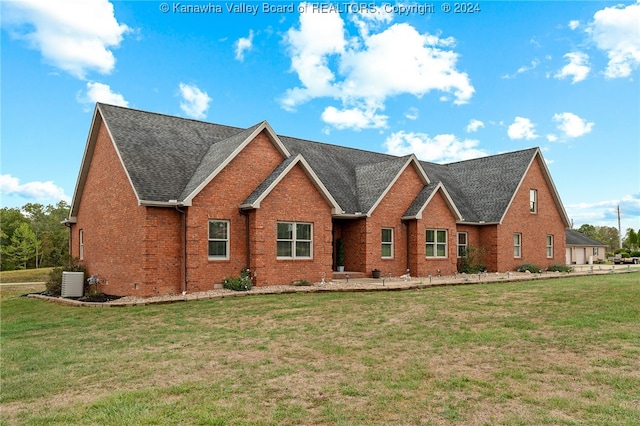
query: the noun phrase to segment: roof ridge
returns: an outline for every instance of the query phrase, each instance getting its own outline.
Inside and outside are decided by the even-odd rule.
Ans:
[[[145,110],[137,108],[125,107],[118,105],[111,104],[102,102],[96,102],[96,106],[106,106],[112,108],[116,108],[122,110],[134,111],[137,112],[174,119],[178,119],[202,124],[219,126],[226,127],[232,129],[236,129],[243,130],[243,128],[241,127],[222,124],[201,120],[173,115],[166,113],[162,113]]]
[[[403,158],[407,156],[400,157],[396,155],[375,151],[370,150],[361,148],[345,146],[332,143],[302,138],[283,135],[278,134],[278,137],[293,140],[309,143],[328,146],[347,150],[363,152],[368,153],[372,153],[385,156],[392,157],[389,159],[399,158]]]
[[[487,159],[494,159],[498,157],[509,155],[513,155],[523,153],[529,151],[535,151],[539,150],[539,147],[532,147],[528,148],[514,151],[504,152],[497,154],[489,155],[481,157],[474,158],[447,163],[442,164],[438,163],[428,162],[426,163],[434,164],[442,166],[448,166],[462,163],[466,163],[474,161],[479,161]]]

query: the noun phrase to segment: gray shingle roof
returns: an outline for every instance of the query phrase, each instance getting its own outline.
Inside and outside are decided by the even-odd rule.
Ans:
[[[432,195],[438,186],[440,182],[438,181],[432,181],[427,185],[425,186],[414,200],[403,216],[406,217],[415,217],[421,210],[424,206],[427,201]]]
[[[529,149],[442,165],[435,165],[431,163],[421,162],[430,179],[442,181],[457,206],[465,221],[495,223],[500,222],[517,188],[535,155],[538,148]]]
[[[594,239],[587,236],[575,230],[567,229],[566,232],[566,245],[585,246],[593,247],[594,246],[606,246],[606,244]]]
[[[194,194],[206,181],[262,123],[246,129],[209,123],[103,104],[98,104],[98,108],[114,141],[138,197],[142,201],[165,203],[171,200],[183,201]],[[426,162],[419,162],[430,181],[408,209],[406,216],[419,212],[439,182],[444,186],[464,220],[468,222],[500,222],[523,176],[538,150],[534,148],[515,152],[443,165]],[[277,136],[292,158],[300,154],[345,214],[369,213],[407,162],[409,157],[400,157],[284,136]],[[288,164],[286,160],[260,185],[245,202],[256,201]]]
[[[122,160],[140,200],[165,202],[179,199],[207,153],[215,142],[226,139],[245,130],[240,128],[219,125],[103,104],[97,104],[121,156]]]
[[[182,201],[194,192],[200,184],[206,180],[212,173],[226,161],[229,157],[251,134],[260,124],[255,125],[232,136],[212,144],[211,145],[193,174],[178,200]]]
[[[291,163],[297,160],[297,156],[290,156],[278,165],[272,172],[249,196],[242,204],[245,205],[250,205],[256,202],[273,183],[280,178],[287,168]]]

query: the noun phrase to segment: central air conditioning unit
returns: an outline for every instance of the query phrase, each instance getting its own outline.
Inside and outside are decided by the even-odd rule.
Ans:
[[[84,288],[84,272],[71,272],[63,271],[62,278],[61,297],[82,297]]]

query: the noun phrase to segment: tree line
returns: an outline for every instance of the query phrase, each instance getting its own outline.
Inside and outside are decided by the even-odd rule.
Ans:
[[[599,241],[607,245],[607,252],[613,253],[620,247],[620,238],[619,231],[615,227],[603,226],[596,226],[588,224],[583,224],[576,230],[579,232],[589,237]],[[628,228],[622,241],[622,247],[631,250],[637,250],[640,245],[640,230],[636,231],[632,228]]]
[[[0,211],[0,250],[1,258],[0,267],[2,271],[9,270],[59,266],[64,264],[68,258],[69,230],[60,223],[69,216],[70,206],[65,201],[61,201],[54,205],[44,205],[36,203],[28,203],[20,208],[13,208],[3,207]]]

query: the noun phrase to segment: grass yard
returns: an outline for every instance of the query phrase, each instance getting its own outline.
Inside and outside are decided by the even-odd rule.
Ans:
[[[49,278],[49,274],[55,268],[40,268],[38,269],[15,270],[13,271],[0,271],[0,283],[10,283],[33,282],[46,282]]]
[[[2,353],[1,424],[226,425],[291,425],[434,424],[510,425],[549,424],[640,425],[640,273],[581,277],[544,281],[433,288],[427,290],[395,292],[307,294],[245,297],[127,308],[88,308],[68,307],[26,298],[3,299],[0,306],[2,317]]]

